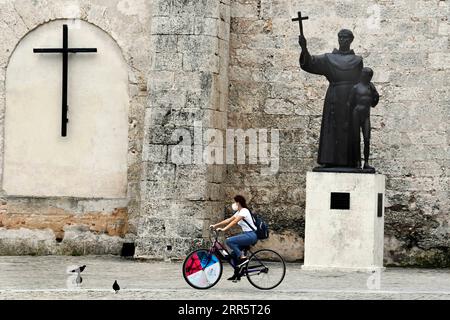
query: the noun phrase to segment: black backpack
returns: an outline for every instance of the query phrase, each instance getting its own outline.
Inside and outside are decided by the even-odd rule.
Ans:
[[[265,239],[269,238],[269,229],[267,224],[261,217],[261,216],[254,213],[250,211],[252,218],[254,223],[257,228],[256,230],[244,219],[246,218],[243,219],[246,224],[254,231],[255,231],[258,239]]]

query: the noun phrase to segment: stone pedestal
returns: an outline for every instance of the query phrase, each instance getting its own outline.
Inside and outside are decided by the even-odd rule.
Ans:
[[[305,259],[303,269],[310,270],[367,271],[383,269],[384,219],[385,175],[374,174],[312,172],[307,172],[306,193]]]

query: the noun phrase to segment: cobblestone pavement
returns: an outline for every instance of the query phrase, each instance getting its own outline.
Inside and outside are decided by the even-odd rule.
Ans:
[[[418,269],[388,268],[381,276],[380,289],[369,289],[367,284],[370,273],[345,273],[317,272],[301,270],[301,264],[288,264],[285,280],[279,287],[270,291],[262,291],[254,288],[245,278],[237,284],[225,280],[232,273],[231,268],[225,267],[221,280],[214,288],[204,291],[192,289],[185,282],[181,273],[181,262],[158,262],[129,260],[113,256],[83,256],[79,257],[55,256],[25,257],[0,257],[0,299],[177,299],[223,299],[227,300],[250,299],[450,299],[450,269]],[[69,289],[66,285],[67,276],[66,269],[71,265],[84,265],[88,265],[82,274],[83,278],[82,286],[78,289]],[[111,287],[115,279],[121,286],[120,292],[115,294]]]

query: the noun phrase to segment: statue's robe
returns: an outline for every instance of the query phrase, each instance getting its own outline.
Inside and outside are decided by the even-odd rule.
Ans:
[[[356,56],[353,50],[345,52],[336,49],[331,53],[320,55],[311,55],[302,51],[300,58],[300,67],[307,72],[325,76],[329,82],[329,86],[326,95],[324,105],[319,142],[318,163],[322,165],[342,167],[355,167],[357,162],[352,151],[351,140],[351,111],[348,102],[349,93],[354,85],[359,81],[363,65],[363,60],[361,56]]]

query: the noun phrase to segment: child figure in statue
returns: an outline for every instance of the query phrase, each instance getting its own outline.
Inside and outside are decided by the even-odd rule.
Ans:
[[[361,168],[360,134],[360,129],[362,131],[364,142],[364,170],[370,172],[375,172],[375,169],[369,165],[370,144],[370,133],[371,129],[370,116],[370,108],[376,106],[379,101],[379,95],[374,85],[371,81],[373,76],[373,69],[364,67],[362,71],[360,82],[358,83],[351,89],[348,103],[352,114],[351,145],[353,155],[353,159],[356,159],[355,167]]]

